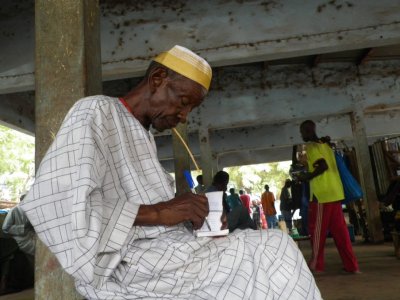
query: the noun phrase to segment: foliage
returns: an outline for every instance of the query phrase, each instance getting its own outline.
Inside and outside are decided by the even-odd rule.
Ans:
[[[25,192],[28,182],[32,179],[34,171],[34,138],[6,127],[0,125],[0,188],[3,187],[0,191],[0,198],[6,197],[5,190],[9,190],[11,200],[19,199],[21,193]]]
[[[230,186],[234,187],[238,190],[243,188],[247,193],[255,195],[260,195],[263,193],[265,184],[270,185],[270,190],[276,194],[279,198],[279,193],[284,184],[284,182],[289,176],[290,161],[288,162],[280,162],[265,164],[231,167],[225,169],[230,175]]]

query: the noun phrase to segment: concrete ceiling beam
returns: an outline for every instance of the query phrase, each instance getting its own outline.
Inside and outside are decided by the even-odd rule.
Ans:
[[[299,56],[312,55],[363,48],[370,48],[400,43],[400,22],[398,18],[398,6],[396,1],[386,0],[377,1],[366,0],[361,4],[348,1],[341,3],[337,1],[324,2],[320,0],[302,1],[264,1],[260,0],[244,2],[229,0],[227,1],[187,1],[165,2],[141,1],[129,2],[119,1],[102,4],[101,32],[103,80],[119,79],[143,75],[150,59],[160,52],[178,44],[188,47],[208,59],[213,66],[222,66],[256,62]],[[4,46],[0,48],[0,94],[34,89],[34,22],[33,5],[25,1],[18,11],[13,9],[14,0],[5,0],[3,17],[0,21],[0,38]]]
[[[0,123],[6,126],[17,130],[22,132],[33,136],[35,131],[35,123],[34,100],[34,92],[24,92],[22,93],[18,93],[6,95],[0,95]]]

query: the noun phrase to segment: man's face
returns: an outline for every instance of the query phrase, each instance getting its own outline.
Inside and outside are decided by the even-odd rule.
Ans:
[[[307,142],[312,140],[312,139],[315,135],[315,127],[312,125],[307,123],[300,126],[300,131],[303,141]]]
[[[170,129],[176,127],[180,122],[185,123],[188,115],[192,110],[194,108],[199,106],[202,102],[207,93],[206,89],[199,84],[182,76],[178,75],[172,79],[168,77],[163,80],[162,84],[158,86],[152,97],[150,111],[150,118],[153,128],[160,132],[166,129]]]
[[[225,181],[227,182],[216,183],[218,184],[216,186],[218,190],[221,191],[226,192],[227,190],[227,188],[229,181]]]

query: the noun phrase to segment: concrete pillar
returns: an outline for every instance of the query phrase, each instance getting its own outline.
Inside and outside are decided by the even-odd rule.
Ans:
[[[36,168],[38,166],[59,128],[66,114],[75,101],[85,96],[96,94],[101,94],[101,71],[99,5],[98,0],[35,0],[35,56],[35,80],[36,92],[35,107],[36,129]],[[43,244],[39,242],[36,249],[35,290],[35,299],[80,299],[81,297],[76,293],[72,277],[63,271],[55,257]]]
[[[212,163],[213,175],[219,171],[220,169],[219,165],[219,161],[218,154],[214,152],[212,154]],[[222,168],[221,169],[222,171]]]
[[[203,177],[203,182],[206,187],[210,186],[211,185],[213,176],[216,171],[215,166],[215,161],[214,161],[211,149],[209,134],[209,132],[208,128],[203,128],[202,126],[199,130],[199,140],[201,159],[201,166]]]
[[[187,151],[179,138],[178,138],[174,132],[172,135],[173,143],[174,163],[176,186],[176,190],[177,196],[184,193],[190,191],[188,184],[184,176],[184,170],[191,170],[190,165],[191,160],[189,155]],[[188,141],[187,124],[179,124],[176,128],[179,133],[189,147]]]
[[[351,115],[351,122],[357,156],[357,160],[359,168],[361,186],[362,186],[364,195],[363,200],[366,210],[367,219],[369,234],[372,242],[376,243],[383,242],[384,238],[383,236],[382,225],[380,217],[379,203],[377,200],[377,196],[374,182],[367,138],[363,110],[360,99],[355,96],[354,103],[355,107],[353,112]]]

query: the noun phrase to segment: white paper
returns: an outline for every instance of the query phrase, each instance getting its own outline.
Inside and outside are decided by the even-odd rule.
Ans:
[[[204,222],[203,226],[198,230],[194,232],[197,237],[208,236],[223,236],[229,233],[229,229],[221,230],[222,225],[221,218],[223,211],[223,207],[222,203],[223,199],[223,191],[218,191],[216,192],[209,192],[204,195],[208,198],[209,206],[209,213],[206,219],[210,225],[211,231],[208,227],[206,222]]]

